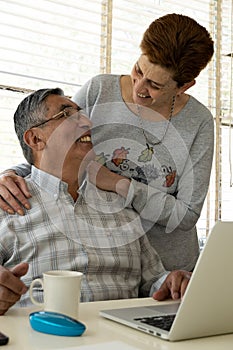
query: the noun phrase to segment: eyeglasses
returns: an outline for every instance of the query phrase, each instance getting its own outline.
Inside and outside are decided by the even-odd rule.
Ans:
[[[50,122],[52,120],[58,120],[64,117],[64,118],[68,118],[75,115],[75,116],[80,117],[80,111],[82,111],[83,110],[79,107],[78,106],[75,108],[71,106],[70,107],[66,107],[61,111],[58,113],[54,115],[49,119],[37,124],[30,127],[30,129],[38,127],[47,123],[48,122]]]

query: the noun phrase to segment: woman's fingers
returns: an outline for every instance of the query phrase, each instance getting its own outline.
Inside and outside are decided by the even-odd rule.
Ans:
[[[0,208],[9,213],[12,214],[16,212],[21,215],[24,215],[23,207],[30,210],[30,204],[28,200],[31,196],[24,179],[13,172],[9,172],[1,175],[0,178]]]

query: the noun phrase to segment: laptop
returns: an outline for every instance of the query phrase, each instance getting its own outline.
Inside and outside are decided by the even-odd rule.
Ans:
[[[187,288],[184,296],[181,302],[171,302],[166,304],[152,301],[151,306],[146,306],[116,309],[106,310],[101,310],[100,315],[106,318],[123,324],[154,336],[171,341],[175,341],[230,333],[233,333],[233,222],[224,222],[218,221],[213,228],[200,255]],[[168,322],[172,322],[170,326]]]

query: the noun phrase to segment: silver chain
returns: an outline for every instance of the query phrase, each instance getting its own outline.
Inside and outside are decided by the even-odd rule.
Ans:
[[[163,136],[159,141],[155,142],[150,141],[146,135],[145,129],[144,128],[143,121],[140,110],[140,107],[137,103],[137,112],[139,119],[140,127],[142,131],[143,135],[145,139],[147,148],[150,149],[150,146],[148,145],[152,145],[153,147],[162,143],[167,133],[170,123],[171,119],[173,115],[175,102],[175,96],[173,96],[171,108],[169,117],[167,122],[165,128]]]

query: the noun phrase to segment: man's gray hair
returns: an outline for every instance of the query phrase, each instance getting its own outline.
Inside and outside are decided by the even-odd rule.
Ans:
[[[59,88],[55,88],[53,89],[41,89],[36,91],[32,93],[24,99],[21,102],[18,106],[14,114],[14,123],[15,131],[17,135],[24,155],[29,164],[33,164],[33,154],[31,149],[24,141],[24,135],[25,131],[45,120],[45,116],[47,112],[46,103],[46,98],[50,95],[57,95],[64,96],[63,90]]]

